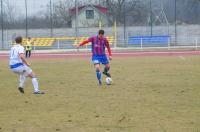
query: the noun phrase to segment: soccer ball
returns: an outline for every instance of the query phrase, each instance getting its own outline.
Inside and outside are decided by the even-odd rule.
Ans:
[[[111,85],[112,83],[112,78],[108,77],[106,79],[106,83],[107,85]]]

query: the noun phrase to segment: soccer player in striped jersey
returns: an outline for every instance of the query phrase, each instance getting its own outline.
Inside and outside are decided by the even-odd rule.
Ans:
[[[102,85],[101,75],[100,66],[101,62],[104,66],[105,65],[103,73],[105,75],[108,77],[112,77],[111,76],[109,72],[110,68],[110,65],[105,52],[105,48],[107,48],[109,56],[108,55],[109,60],[112,60],[112,55],[108,40],[104,36],[104,30],[99,30],[98,35],[90,38],[88,40],[84,41],[76,47],[79,48],[81,46],[82,46],[90,42],[93,44],[91,45],[92,51],[92,60],[96,70],[96,74],[98,81],[99,85]]]

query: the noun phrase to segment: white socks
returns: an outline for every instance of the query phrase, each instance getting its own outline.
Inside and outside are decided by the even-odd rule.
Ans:
[[[34,92],[38,92],[39,91],[39,87],[38,83],[37,78],[32,78],[32,83],[34,88]],[[22,75],[20,75],[19,78],[19,87],[24,88],[24,84],[26,79],[26,76]]]
[[[38,83],[37,78],[32,78],[32,83],[34,88],[34,92],[38,92],[39,91],[39,87]]]
[[[26,76],[22,75],[20,75],[19,78],[19,87],[24,88],[24,84],[26,79]]]

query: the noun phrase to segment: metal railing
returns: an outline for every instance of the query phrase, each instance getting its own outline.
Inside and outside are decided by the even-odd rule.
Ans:
[[[199,50],[200,48],[200,37],[192,37],[188,38],[182,37],[184,38],[179,38],[176,42],[176,44],[173,38],[173,37],[168,40],[168,44],[167,45],[157,44],[156,45],[152,44],[147,44],[149,45],[143,44],[142,38],[140,44],[134,45],[129,45],[127,40],[122,39],[118,39],[111,44],[111,48],[116,49],[133,49],[138,50],[155,49],[165,49],[169,50],[174,49],[190,49]],[[63,49],[76,49],[73,41],[69,41],[63,40],[55,39],[52,45],[50,46],[33,46],[33,50],[47,50],[58,49],[56,50]],[[4,50],[9,50],[12,45],[12,41],[4,41]],[[87,45],[81,48],[82,49],[90,49],[90,45]],[[188,42],[184,42],[183,40],[188,40]],[[127,43],[125,44],[124,42],[126,41]]]

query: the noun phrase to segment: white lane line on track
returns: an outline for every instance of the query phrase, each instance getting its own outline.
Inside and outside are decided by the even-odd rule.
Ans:
[[[142,55],[149,54],[147,55],[152,54],[196,54],[196,53],[200,54],[200,51],[180,51],[172,52],[174,51],[166,52],[168,51],[160,52],[154,52],[148,51],[150,52],[114,52],[111,54],[116,55]],[[57,53],[35,53],[37,54],[33,54],[33,56],[76,56],[87,55],[87,53],[73,53],[75,54],[71,53],[62,54],[64,53],[61,54]],[[8,54],[0,54],[0,56],[4,57],[9,56]]]
[[[188,51],[184,51],[186,52],[114,52],[111,54],[116,55],[136,55],[151,54],[190,54],[193,53],[191,54],[195,53],[199,53],[200,55],[200,52]],[[50,55],[61,56],[59,55],[68,56],[73,56],[73,55],[77,56],[81,55],[85,55],[88,53],[74,53],[76,54],[71,53],[61,54],[57,53],[55,54],[51,53],[43,54],[37,53],[39,54],[34,54],[35,56],[46,55]]]

